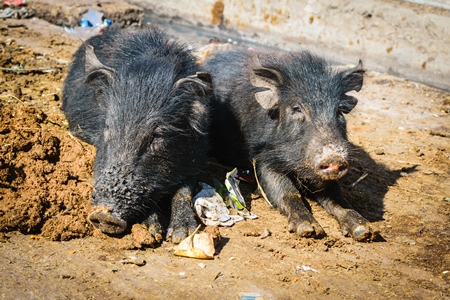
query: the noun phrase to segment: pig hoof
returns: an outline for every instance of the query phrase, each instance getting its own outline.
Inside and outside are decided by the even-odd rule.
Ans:
[[[288,228],[290,232],[294,232],[301,237],[316,238],[320,238],[326,235],[322,227],[316,222],[303,221],[302,223],[295,225],[297,224],[291,223],[289,224]]]
[[[178,244],[187,237],[193,233],[196,229],[198,225],[195,219],[193,217],[191,218],[187,218],[183,220],[172,220],[172,222],[169,227],[168,234],[173,244]]]
[[[88,217],[89,221],[93,224],[93,226],[100,230],[104,233],[116,235],[121,234],[126,230],[128,225],[126,221],[120,218],[113,216],[108,209],[104,208],[95,211],[91,213]]]
[[[171,239],[172,243],[177,244],[181,243],[183,240],[194,232],[197,226],[197,224],[196,222],[195,225],[195,226],[188,226],[181,228],[174,229],[172,234]],[[190,225],[194,225],[194,224],[192,224]]]
[[[353,238],[357,241],[362,242],[367,242],[372,241],[378,237],[379,235],[379,230],[373,226],[368,225],[368,229],[365,225],[361,225],[353,229],[352,234]]]
[[[154,238],[157,243],[161,243],[163,239],[163,229],[159,221],[159,216],[155,213],[151,214],[150,214],[148,218],[144,221],[144,225],[148,228],[148,230],[150,233]]]
[[[161,243],[163,239],[163,232],[162,228],[160,224],[155,225],[155,226],[148,227],[148,229],[151,235],[153,236],[157,243]]]
[[[174,231],[171,238],[172,242],[172,243],[177,244],[181,243],[181,241],[185,239],[188,235],[187,236],[186,231],[182,230],[177,230],[179,231]]]

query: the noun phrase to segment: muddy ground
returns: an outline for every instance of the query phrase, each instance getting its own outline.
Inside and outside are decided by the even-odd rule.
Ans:
[[[60,28],[38,19],[14,20],[0,20],[1,42],[0,117],[0,297],[7,299],[180,299],[238,299],[242,293],[256,293],[267,299],[331,298],[384,299],[450,299],[450,94],[413,82],[387,75],[367,72],[363,89],[357,95],[360,103],[348,117],[350,141],[356,146],[351,172],[343,181],[344,191],[357,210],[380,228],[382,237],[371,243],[359,243],[341,234],[336,221],[315,204],[311,203],[312,212],[328,234],[322,239],[299,238],[287,232],[286,218],[268,206],[262,198],[250,193],[252,209],[259,219],[238,223],[230,228],[220,227],[222,239],[213,260],[198,260],[173,256],[171,244],[166,242],[155,248],[145,248],[130,237],[112,238],[95,231],[85,218],[91,208],[93,148],[72,136],[67,128],[67,123],[60,109],[61,89],[72,54],[82,41]],[[206,45],[210,36],[195,41],[196,48]],[[204,171],[205,177],[217,176],[215,167]],[[365,173],[369,174],[354,187],[349,186]],[[259,236],[266,228],[272,233],[263,240]],[[189,34],[182,34],[181,39],[189,40]]]

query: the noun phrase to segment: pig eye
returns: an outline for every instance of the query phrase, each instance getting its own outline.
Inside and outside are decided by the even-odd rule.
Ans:
[[[305,120],[304,107],[303,109],[302,105],[297,103],[297,104],[292,105],[291,110],[292,108],[292,116],[296,119],[302,122]]]
[[[298,113],[303,113],[303,110],[301,105],[299,104],[294,104],[292,107],[292,112],[293,114]]]
[[[162,147],[164,143],[164,137],[162,131],[158,130],[157,129],[154,133],[150,143],[150,149],[153,151],[155,151]]]
[[[141,146],[140,144],[138,155],[141,156],[146,154],[147,153],[153,153],[159,149],[162,145],[164,140],[161,132],[157,130],[150,135],[147,135],[142,141]]]
[[[150,152],[151,148],[151,147],[153,140],[152,138],[147,138],[143,140],[139,148],[138,155],[138,157],[140,157]]]

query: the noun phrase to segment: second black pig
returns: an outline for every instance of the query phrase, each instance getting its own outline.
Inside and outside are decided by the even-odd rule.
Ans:
[[[196,184],[195,179],[205,160],[208,147],[207,132],[208,103],[207,99],[212,90],[210,75],[200,71],[193,55],[181,44],[156,27],[152,26],[142,30],[127,30],[109,29],[103,35],[90,38],[76,52],[63,88],[62,108],[67,117],[71,131],[77,136],[95,146],[97,151],[94,166],[94,184],[93,197],[94,211],[88,216],[91,223],[105,233],[114,234],[124,233],[134,223],[145,223],[157,240],[161,242],[162,232],[160,213],[172,209],[169,229],[172,233],[172,241],[178,243],[198,226],[191,205],[191,197]]]
[[[373,240],[379,233],[368,221],[352,208],[342,195],[338,182],[348,171],[349,143],[347,137],[345,114],[349,113],[357,103],[357,99],[346,94],[351,91],[359,91],[363,84],[364,71],[360,62],[356,67],[336,71],[324,60],[308,52],[282,53],[258,53],[241,50],[236,51],[220,52],[205,62],[205,69],[211,74],[215,88],[215,98],[212,105],[212,122],[210,131],[213,155],[222,163],[232,166],[251,167],[251,160],[255,163],[260,186],[271,204],[287,216],[289,231],[305,237],[321,237],[325,235],[324,230],[314,218],[305,204],[305,197],[315,199],[329,213],[337,219],[345,235],[351,235],[355,240],[363,241]]]

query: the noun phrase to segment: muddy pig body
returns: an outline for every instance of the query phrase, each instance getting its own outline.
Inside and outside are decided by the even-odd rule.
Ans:
[[[287,216],[289,231],[305,237],[321,237],[325,235],[324,230],[314,218],[305,204],[305,197],[315,200],[329,213],[337,219],[345,235],[351,235],[355,240],[362,241],[372,240],[378,235],[378,231],[370,223],[351,207],[342,195],[338,181],[348,170],[349,145],[344,114],[349,113],[357,103],[357,99],[346,93],[360,90],[363,83],[363,69],[360,61],[356,67],[342,70],[335,70],[324,60],[308,52],[281,53],[251,52],[244,50],[235,50],[226,52],[219,52],[205,62],[205,70],[211,74],[215,88],[212,107],[210,132],[213,155],[221,162],[230,166],[239,166],[253,169],[251,162],[255,164],[260,187],[272,205]]]
[[[146,29],[134,30],[107,29],[103,35],[90,38],[76,52],[63,88],[62,108],[68,120],[70,129],[76,136],[96,147],[94,167],[93,211],[89,216],[91,223],[105,233],[122,235],[133,223],[144,223],[159,242],[162,237],[161,215],[171,209],[169,231],[173,232],[171,241],[178,242],[194,230],[197,224],[191,206],[191,199],[196,176],[204,164],[208,146],[207,134],[208,98],[212,91],[210,75],[200,71],[192,54],[181,44],[156,27],[152,26]]]

